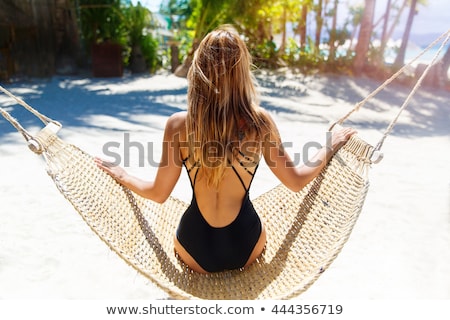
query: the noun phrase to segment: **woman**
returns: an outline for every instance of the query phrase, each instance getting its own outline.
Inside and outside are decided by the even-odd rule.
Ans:
[[[355,133],[353,129],[345,128],[333,134],[330,147],[319,150],[312,160],[316,166],[295,166],[289,156],[283,149],[281,139],[276,126],[269,114],[257,104],[257,93],[251,69],[251,57],[243,41],[231,26],[223,26],[208,34],[199,45],[188,74],[188,111],[173,114],[168,120],[165,129],[161,163],[154,181],[145,181],[130,175],[121,167],[110,165],[96,158],[97,165],[135,193],[161,203],[167,199],[179,178],[183,165],[187,170],[193,191],[192,203],[182,217],[174,239],[174,247],[177,254],[192,270],[202,273],[214,272],[245,267],[254,262],[261,254],[266,244],[266,233],[263,225],[249,198],[249,189],[261,157],[265,159],[266,163],[279,180],[291,190],[298,191],[315,178],[337,149]]]

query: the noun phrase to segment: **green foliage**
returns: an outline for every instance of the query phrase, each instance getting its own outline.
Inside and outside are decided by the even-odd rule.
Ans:
[[[176,30],[175,40],[180,44],[180,54],[184,56],[180,61],[192,54],[198,42],[210,31],[221,24],[232,23],[244,37],[257,67],[274,68],[287,65],[305,70],[310,69],[343,72],[351,70],[355,54],[352,47],[345,50],[341,45],[351,43],[363,23],[361,18],[364,7],[360,6],[352,6],[342,1],[293,0],[164,0],[161,10],[172,19],[172,30]],[[319,50],[319,48],[328,46],[329,39],[323,39],[323,34],[319,33],[312,35],[313,30],[322,30],[335,40],[336,47],[330,50],[334,57],[330,58],[328,50]],[[293,38],[303,31],[299,26],[307,26],[309,34],[305,43],[298,43],[293,39],[288,38],[289,31],[294,31]],[[336,14],[345,11],[349,12],[342,23],[338,21],[336,26]],[[374,59],[369,58],[369,63],[376,63]],[[285,32],[289,25],[292,29]],[[275,47],[273,38],[277,39]],[[279,42],[280,34],[283,39]]]
[[[122,11],[122,7],[129,1],[119,0],[79,0],[79,15],[82,36],[84,40],[87,50],[89,50],[93,44],[109,41],[123,45],[125,45],[127,41],[127,31],[124,22],[124,17]]]
[[[249,50],[253,58],[253,61],[256,66],[260,68],[267,68],[271,69],[277,67],[278,63],[278,59],[277,55],[276,44],[271,40],[266,40],[260,43],[256,43],[253,45],[249,44]]]
[[[169,18],[170,22],[169,23],[169,29],[181,31],[182,30],[186,30],[187,28],[186,24],[192,14],[192,6],[190,0],[167,0],[162,2],[160,10],[160,13],[164,15]]]
[[[159,63],[158,52],[158,43],[148,31],[152,26],[151,12],[146,8],[142,6],[139,1],[136,5],[130,4],[125,8],[123,9],[128,37],[127,48],[130,48],[130,55],[134,47],[139,47],[142,52],[146,64],[150,72],[155,72]]]
[[[140,43],[144,35],[143,34],[144,29],[150,25],[150,13],[148,9],[144,7],[143,8],[139,1],[136,6],[130,5],[124,9],[125,22],[128,33],[129,43],[130,41],[131,45],[138,44]]]
[[[301,49],[297,42],[296,42],[291,38],[288,39],[285,53],[282,56],[283,60],[290,66],[301,69],[304,73],[312,69],[322,69],[325,61],[325,57],[324,53],[319,51],[315,45],[310,37],[307,38],[307,46]]]
[[[153,38],[151,34],[147,34],[141,38],[140,44],[143,55],[150,72],[155,72],[158,68],[161,63],[161,62],[158,56],[158,47],[159,45],[157,40]]]
[[[192,13],[188,20],[186,24],[188,28],[195,30],[194,39],[201,39],[209,32],[219,25],[226,21],[226,14],[231,4],[237,1],[235,0],[191,0],[190,3],[191,3]]]
[[[147,65],[151,71],[155,71],[159,63],[159,59],[157,54],[158,42],[146,30],[152,28],[151,21],[151,12],[139,3],[134,5],[128,0],[79,0],[79,16],[82,36],[85,44],[86,51],[89,52],[93,44],[104,42],[113,42],[121,45],[123,49],[123,61],[124,65],[128,65],[130,61],[130,56],[132,52],[132,48],[136,46],[140,47]]]

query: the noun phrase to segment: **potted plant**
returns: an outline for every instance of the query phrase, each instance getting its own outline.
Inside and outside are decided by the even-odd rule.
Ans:
[[[149,31],[152,19],[151,13],[148,9],[144,7],[139,2],[134,6],[131,4],[126,10],[126,16],[129,45],[131,51],[130,58],[130,68],[133,73],[141,73],[151,71],[156,68],[157,48],[158,44]]]
[[[80,19],[81,29],[86,49],[91,55],[93,77],[119,77],[123,75],[123,53],[127,40],[127,31],[122,10],[124,4],[122,0],[80,0],[79,5]]]
[[[131,48],[130,63],[130,68],[133,73],[141,73],[147,70],[146,62],[142,51],[141,44],[142,41],[144,28],[148,25],[149,19],[149,13],[147,9],[141,6],[139,1],[136,6],[131,5],[127,8],[126,12],[128,33],[129,39],[129,44]]]

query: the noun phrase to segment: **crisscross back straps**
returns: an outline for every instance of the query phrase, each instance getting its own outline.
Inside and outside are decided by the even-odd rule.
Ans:
[[[239,159],[237,160],[241,167],[250,175],[251,175],[251,179],[248,187],[247,188],[242,178],[237,170],[229,159],[228,158],[228,162],[236,175],[239,179],[247,194],[249,190],[252,182],[254,178],[256,170],[257,170],[259,163],[248,157],[241,151],[239,151],[239,155],[243,157],[246,161],[252,163],[254,168],[255,168],[252,173],[249,169],[242,160]]]

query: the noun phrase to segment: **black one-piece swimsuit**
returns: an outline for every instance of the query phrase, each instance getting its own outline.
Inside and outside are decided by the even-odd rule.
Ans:
[[[190,180],[193,191],[193,197],[190,205],[184,213],[180,221],[176,234],[177,239],[184,248],[201,267],[208,272],[216,272],[241,268],[244,267],[261,235],[262,227],[261,221],[249,197],[249,192],[250,184],[247,189],[244,182],[236,170],[232,165],[233,172],[234,171],[242,184],[246,192],[239,212],[236,218],[229,225],[222,227],[213,227],[205,220],[199,209],[196,199],[194,189],[199,167],[195,167],[197,171],[195,173],[194,180]],[[194,167],[188,169],[186,165],[186,158],[184,164],[189,173]],[[252,175],[252,181],[254,172],[246,171]]]

